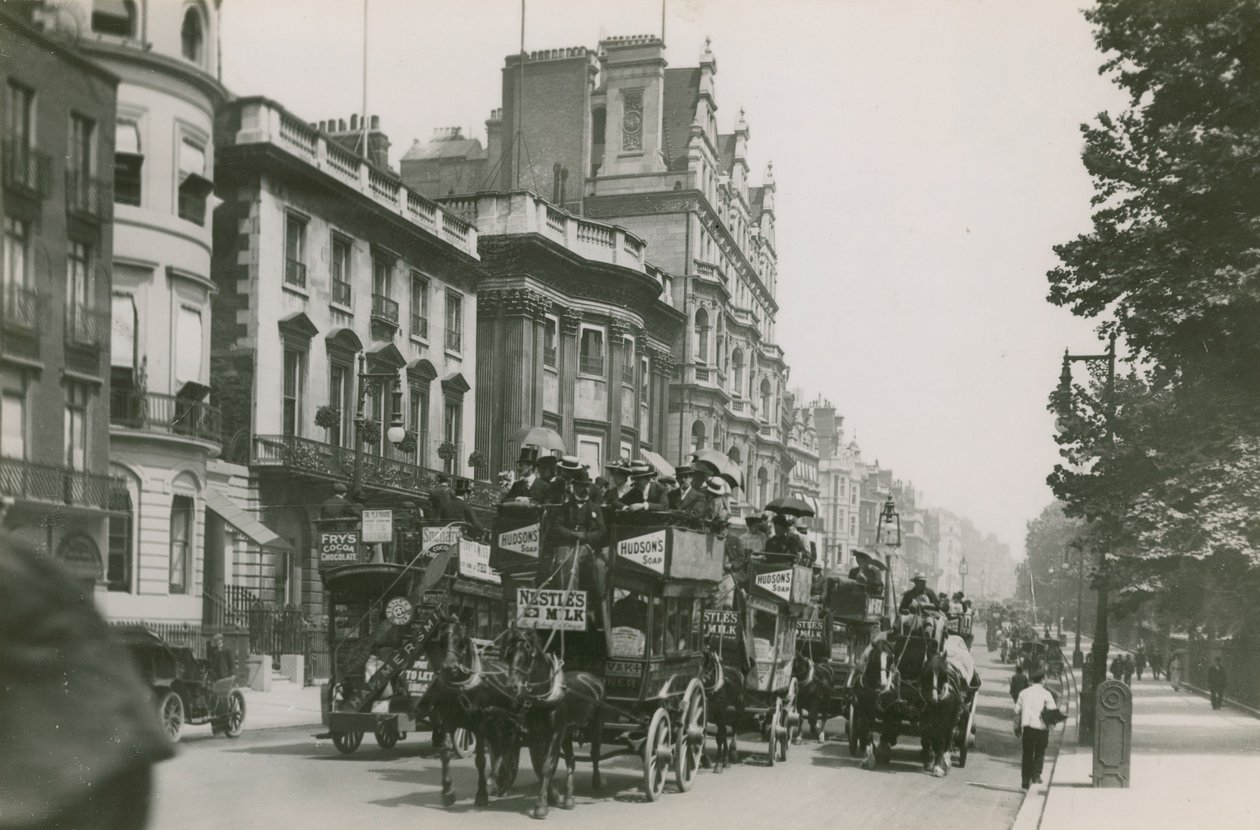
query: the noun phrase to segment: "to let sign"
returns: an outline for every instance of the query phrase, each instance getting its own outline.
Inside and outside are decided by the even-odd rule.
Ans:
[[[586,591],[577,590],[535,589],[517,588],[516,621],[518,628],[524,628],[569,631],[585,631],[587,618]]]
[[[325,531],[320,534],[319,561],[321,566],[329,566],[355,563],[359,561],[359,532],[354,529],[344,531]]]
[[[362,542],[367,543],[382,543],[393,542],[393,511],[389,509],[364,509],[362,513]]]

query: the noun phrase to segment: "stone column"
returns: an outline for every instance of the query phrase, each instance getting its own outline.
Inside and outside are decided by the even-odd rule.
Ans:
[[[576,435],[574,426],[578,360],[579,360],[579,337],[582,318],[580,313],[571,311],[560,317],[560,342],[558,351],[560,408],[562,420],[561,431],[565,446],[572,452],[576,453]]]
[[[619,457],[622,437],[622,406],[624,391],[622,376],[627,357],[625,350],[625,338],[631,335],[632,329],[623,322],[613,320],[609,326],[609,352],[610,358],[609,363],[607,404],[610,447],[606,454],[610,457]]]
[[[501,346],[496,356],[499,365],[495,368],[501,377],[498,400],[494,402],[497,412],[502,414],[502,428],[493,439],[498,444],[499,452],[503,453],[508,438],[521,428],[534,425],[536,364],[541,356],[535,350],[537,335],[537,320],[544,305],[542,296],[530,289],[511,289],[503,292],[500,328],[502,335]]]
[[[652,391],[653,399],[649,414],[651,425],[651,440],[658,453],[670,460],[666,454],[669,445],[668,428],[670,381],[674,366],[674,360],[667,350],[654,350],[651,355]],[[679,459],[685,457],[688,442],[690,438],[689,425],[684,428],[683,445],[678,448]],[[680,407],[680,418],[684,417]]]
[[[500,291],[480,291],[477,298],[477,350],[476,355],[475,448],[486,456],[492,478],[503,466],[503,442],[496,437],[502,433],[496,416],[501,380],[496,357],[499,351],[502,297]]]

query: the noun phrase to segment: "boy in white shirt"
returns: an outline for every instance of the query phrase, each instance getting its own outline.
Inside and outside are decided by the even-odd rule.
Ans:
[[[1031,674],[1031,684],[1020,693],[1014,705],[1015,735],[1022,738],[1022,764],[1021,768],[1022,788],[1027,791],[1032,783],[1042,783],[1042,774],[1049,729],[1042,716],[1045,711],[1058,709],[1057,703],[1044,685],[1045,673],[1043,668],[1037,667]]]

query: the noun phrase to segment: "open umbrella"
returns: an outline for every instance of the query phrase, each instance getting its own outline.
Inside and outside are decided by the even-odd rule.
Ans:
[[[814,509],[802,499],[796,496],[788,496],[775,499],[766,505],[766,510],[777,513],[798,517],[813,517],[815,513]]]
[[[565,453],[567,449],[560,435],[555,431],[547,427],[533,426],[520,429],[508,439],[510,443],[518,447],[527,446],[537,446],[543,453],[552,452]]]
[[[730,484],[732,488],[743,487],[743,475],[739,466],[720,451],[713,449],[705,449],[693,454],[693,465],[704,469],[711,474],[720,476]]]

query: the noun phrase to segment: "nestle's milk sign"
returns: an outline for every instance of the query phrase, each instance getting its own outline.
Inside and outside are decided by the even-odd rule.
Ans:
[[[789,600],[791,596],[793,577],[793,573],[791,569],[756,575],[755,582],[757,586],[785,600]]]
[[[666,530],[661,530],[652,533],[620,541],[617,550],[618,556],[652,570],[663,575],[664,569],[666,546]]]
[[[538,558],[539,548],[540,525],[536,523],[500,533],[498,537],[498,548],[534,558]]]

